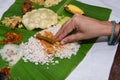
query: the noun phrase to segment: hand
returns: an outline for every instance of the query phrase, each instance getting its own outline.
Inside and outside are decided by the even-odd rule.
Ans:
[[[64,24],[62,26],[58,32],[56,33],[55,37],[59,42],[60,40],[61,44],[65,44],[67,43],[76,41],[85,39],[94,38],[100,36],[102,36],[107,35],[107,36],[111,34],[112,25],[111,23],[107,21],[105,22],[106,21],[101,21],[88,17],[78,14],[75,14],[73,17]],[[75,31],[75,33],[73,34],[69,34],[73,31]]]

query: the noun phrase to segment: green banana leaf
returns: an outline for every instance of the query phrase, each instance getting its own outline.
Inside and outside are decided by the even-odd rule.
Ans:
[[[44,65],[38,64],[40,65],[35,65],[34,63],[28,62],[25,63],[22,59],[13,66],[11,68],[10,72],[11,80],[65,80],[65,79],[75,68],[83,59],[89,50],[92,46],[94,42],[97,39],[91,39],[89,40],[85,40],[81,42],[81,46],[78,52],[77,51],[77,55],[74,55],[70,58],[72,59],[62,59],[56,58],[54,59],[59,61],[59,64],[53,65],[52,64],[48,65]],[[60,16],[65,16],[72,17],[72,14],[69,13],[64,10],[64,6],[67,4],[73,4],[79,7],[84,10],[85,14],[85,16],[87,16],[101,20],[108,20],[109,16],[110,16],[111,10],[106,8],[99,7],[79,2],[75,0],[63,0],[59,5],[50,7],[48,8],[54,11]],[[0,39],[3,39],[6,32],[11,31],[17,32],[23,35],[23,42],[27,42],[29,37],[35,34],[35,33],[40,30],[29,31],[25,29],[18,29],[12,30],[9,28],[3,25],[0,20]],[[4,13],[1,20],[5,19],[3,18],[5,17],[9,17],[14,15],[23,17],[22,16],[22,8],[23,0],[16,0],[14,4]],[[0,58],[0,68],[7,67],[8,65],[9,64]],[[35,9],[45,7],[36,4],[32,4],[37,8]],[[0,49],[1,48],[5,45],[0,45]],[[80,75],[78,74],[77,74],[75,75]]]

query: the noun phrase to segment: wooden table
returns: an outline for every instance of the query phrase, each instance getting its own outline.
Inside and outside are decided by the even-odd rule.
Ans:
[[[120,43],[119,43],[116,53],[113,64],[111,70],[109,78],[109,80],[120,80]]]

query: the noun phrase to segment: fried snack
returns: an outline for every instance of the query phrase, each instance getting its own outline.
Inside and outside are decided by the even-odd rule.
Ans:
[[[44,0],[31,0],[31,2],[41,5],[45,4],[44,3]]]
[[[56,51],[55,47],[58,48],[60,47],[60,42],[57,42],[54,37],[53,33],[48,31],[45,31],[44,34],[38,33],[34,36],[39,40],[40,40],[41,44],[43,45],[45,49],[48,54],[55,53]]]
[[[37,9],[30,11],[32,12],[27,12],[24,16],[23,14],[22,22],[26,28],[26,29],[31,30],[37,29],[38,28],[45,29],[51,26],[56,24],[58,19],[58,18],[57,14],[53,11],[49,9],[45,8],[39,8],[41,9]]]
[[[54,6],[59,4],[62,0],[31,0],[31,2],[32,2],[39,5],[44,5],[44,7],[49,7]]]
[[[45,7],[49,7],[54,6],[59,4],[62,0],[45,0],[44,5]]]
[[[24,2],[22,8],[22,13],[24,14],[34,9],[34,6],[33,6],[31,1],[29,0],[24,0]]]
[[[20,34],[13,32],[7,32],[5,36],[5,39],[2,41],[0,41],[0,44],[9,44],[10,43],[17,44],[21,43],[22,39],[22,36]]]
[[[36,38],[40,40],[43,40],[51,44],[55,44],[53,43],[57,42],[53,39],[43,36],[39,33],[37,35],[36,33]]]
[[[22,18],[19,16],[13,16],[9,17],[5,17],[3,21],[2,19],[2,24],[3,24],[8,27],[12,28],[10,29],[15,29],[16,27],[21,28],[23,27],[22,22]]]
[[[6,68],[2,68],[0,71],[0,80],[2,79],[3,80],[10,80],[10,68],[8,67]]]

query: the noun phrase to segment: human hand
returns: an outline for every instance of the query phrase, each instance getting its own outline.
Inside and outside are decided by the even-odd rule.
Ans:
[[[67,43],[76,41],[81,40],[92,38],[98,37],[101,36],[107,35],[107,36],[111,34],[111,31],[112,27],[111,29],[112,24],[110,22],[106,21],[101,21],[88,17],[78,14],[75,14],[73,17],[64,24],[62,26],[58,32],[56,33],[55,37],[59,42],[60,40],[61,44],[65,44]],[[73,31],[75,31],[75,33],[73,34],[69,34]]]

